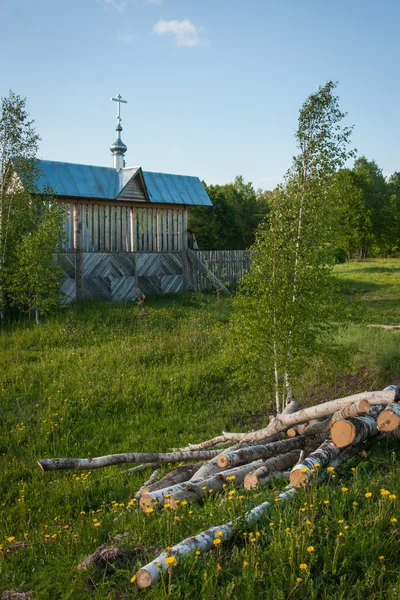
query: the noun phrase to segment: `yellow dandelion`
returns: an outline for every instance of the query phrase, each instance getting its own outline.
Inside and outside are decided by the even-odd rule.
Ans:
[[[306,525],[310,525],[313,523],[309,520],[306,520]]]
[[[382,555],[377,558],[381,561],[383,561],[384,560],[384,556]]]
[[[219,538],[217,538],[213,540],[213,544],[216,545],[217,545],[221,544],[221,539]]]
[[[197,549],[195,553],[196,555],[197,556],[198,556],[202,553],[198,550]]]
[[[389,490],[387,490],[383,488],[380,491],[382,497],[389,496],[390,494]]]
[[[178,563],[175,557],[173,556],[168,556],[165,560],[166,564],[169,565],[173,566],[173,567],[177,566]]]
[[[300,472],[304,474],[305,473],[307,473],[308,469],[307,467],[304,467],[300,469]]]
[[[323,503],[325,505],[329,505],[329,500],[324,500]]]
[[[285,530],[287,533],[291,531],[290,527],[287,527]]]
[[[300,570],[305,571],[308,569],[308,565],[305,563],[301,563],[299,566]]]
[[[349,528],[349,525],[345,525],[344,528],[346,530],[350,529]]]
[[[162,563],[158,562],[157,564],[156,562],[156,567],[159,568],[163,567],[162,566]]]
[[[99,522],[95,522],[97,523],[94,523],[94,527],[99,527],[101,524]]]
[[[221,565],[219,564],[217,564],[217,567],[218,571],[221,571],[222,569]]]
[[[304,507],[300,509],[300,512],[305,512],[306,509]]]
[[[393,523],[397,523],[397,518],[394,517],[390,519],[390,522]]]
[[[148,507],[145,512],[147,513],[145,514],[150,514],[154,512],[154,509],[152,507]]]
[[[340,524],[343,524],[344,523],[344,519],[342,519],[338,520],[339,525]]]
[[[136,575],[135,575],[133,576],[132,576],[131,580],[130,578],[130,583],[134,583],[136,580]]]
[[[318,462],[314,464],[315,469],[316,468],[319,468],[321,466],[320,463],[319,464]]]
[[[355,501],[352,503],[354,507],[357,507],[358,506],[358,502]]]
[[[347,493],[348,492],[348,488],[344,487],[342,487],[341,490],[343,493]]]
[[[250,564],[246,561],[243,562],[243,567],[246,567]]]
[[[9,536],[11,537],[7,537],[6,540],[10,543],[14,541],[15,540],[15,536]]]
[[[188,510],[188,515],[192,515],[193,513],[193,512],[191,509],[189,512]]]
[[[367,498],[367,499],[372,497],[372,493],[371,492],[367,492],[366,494],[365,492],[365,498]]]
[[[394,494],[390,494],[389,497],[390,500],[394,500],[398,497]]]
[[[274,522],[270,522],[269,525],[271,528],[274,527]]]
[[[84,511],[80,511],[80,515],[84,515],[87,513]]]
[[[314,552],[315,548],[313,546],[309,546],[307,549],[307,552],[311,553],[310,554]]]
[[[219,538],[223,536],[223,532],[221,531],[217,531],[215,535],[216,535],[217,538]]]
[[[180,521],[180,517],[179,516],[175,516],[175,521]]]

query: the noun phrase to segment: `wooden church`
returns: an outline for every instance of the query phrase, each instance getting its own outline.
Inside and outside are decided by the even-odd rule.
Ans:
[[[121,141],[121,127],[120,106],[125,102],[120,95],[113,99],[118,103],[117,138],[110,149],[113,156],[113,168],[40,160],[38,163],[38,173],[37,187],[41,193],[49,186],[60,203],[65,207],[65,235],[66,243],[62,253],[66,275],[61,288],[67,303],[83,299],[94,300],[132,300],[139,294],[150,295],[180,291],[188,288],[188,207],[195,205],[213,206],[198,177],[186,176],[145,171],[140,167],[126,167],[124,157],[128,147]]]

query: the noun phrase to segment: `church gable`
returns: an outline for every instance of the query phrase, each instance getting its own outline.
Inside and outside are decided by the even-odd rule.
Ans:
[[[126,184],[118,195],[116,199],[123,200],[128,200],[140,202],[149,202],[147,191],[144,181],[143,175],[140,167],[136,172]]]

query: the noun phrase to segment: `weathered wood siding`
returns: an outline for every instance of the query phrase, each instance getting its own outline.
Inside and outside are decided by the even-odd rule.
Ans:
[[[127,204],[112,204],[77,201],[77,202],[64,202],[65,212],[64,230],[66,241],[63,251],[103,252],[181,252],[187,248],[187,210],[184,206],[179,208],[154,206],[150,207],[134,206]],[[80,238],[77,234],[79,228]]]
[[[188,260],[186,250],[179,252],[82,252],[73,251],[60,253],[62,264],[65,270],[65,278],[61,287],[65,303],[71,303],[79,299],[88,300],[131,301],[137,297],[138,290],[147,297],[166,293],[179,292],[185,290],[199,290],[212,289],[212,283],[198,271]],[[249,268],[250,259],[248,251],[195,251],[197,255],[226,286],[237,284],[241,275]]]
[[[250,251],[246,250],[221,250],[207,251],[199,250],[194,252],[198,258],[202,261],[221,282],[228,287],[237,285],[243,273],[249,269],[250,265]],[[214,288],[212,282],[192,265],[189,267],[190,277],[190,287],[195,290],[210,290]]]

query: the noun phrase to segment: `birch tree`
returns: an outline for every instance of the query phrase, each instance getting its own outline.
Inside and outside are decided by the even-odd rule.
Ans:
[[[239,375],[252,382],[258,381],[264,392],[274,394],[277,412],[281,411],[287,398],[291,396],[293,386],[310,356],[331,350],[332,321],[339,318],[338,285],[332,273],[338,231],[337,216],[331,192],[333,176],[343,165],[352,152],[348,150],[351,128],[343,126],[344,113],[339,109],[338,98],[334,94],[336,84],[330,81],[309,97],[300,110],[296,139],[298,152],[280,187],[274,192],[269,220],[259,227],[252,250],[252,263],[250,271],[244,278],[234,304],[234,314],[232,322],[233,344],[236,356],[239,360]]]

